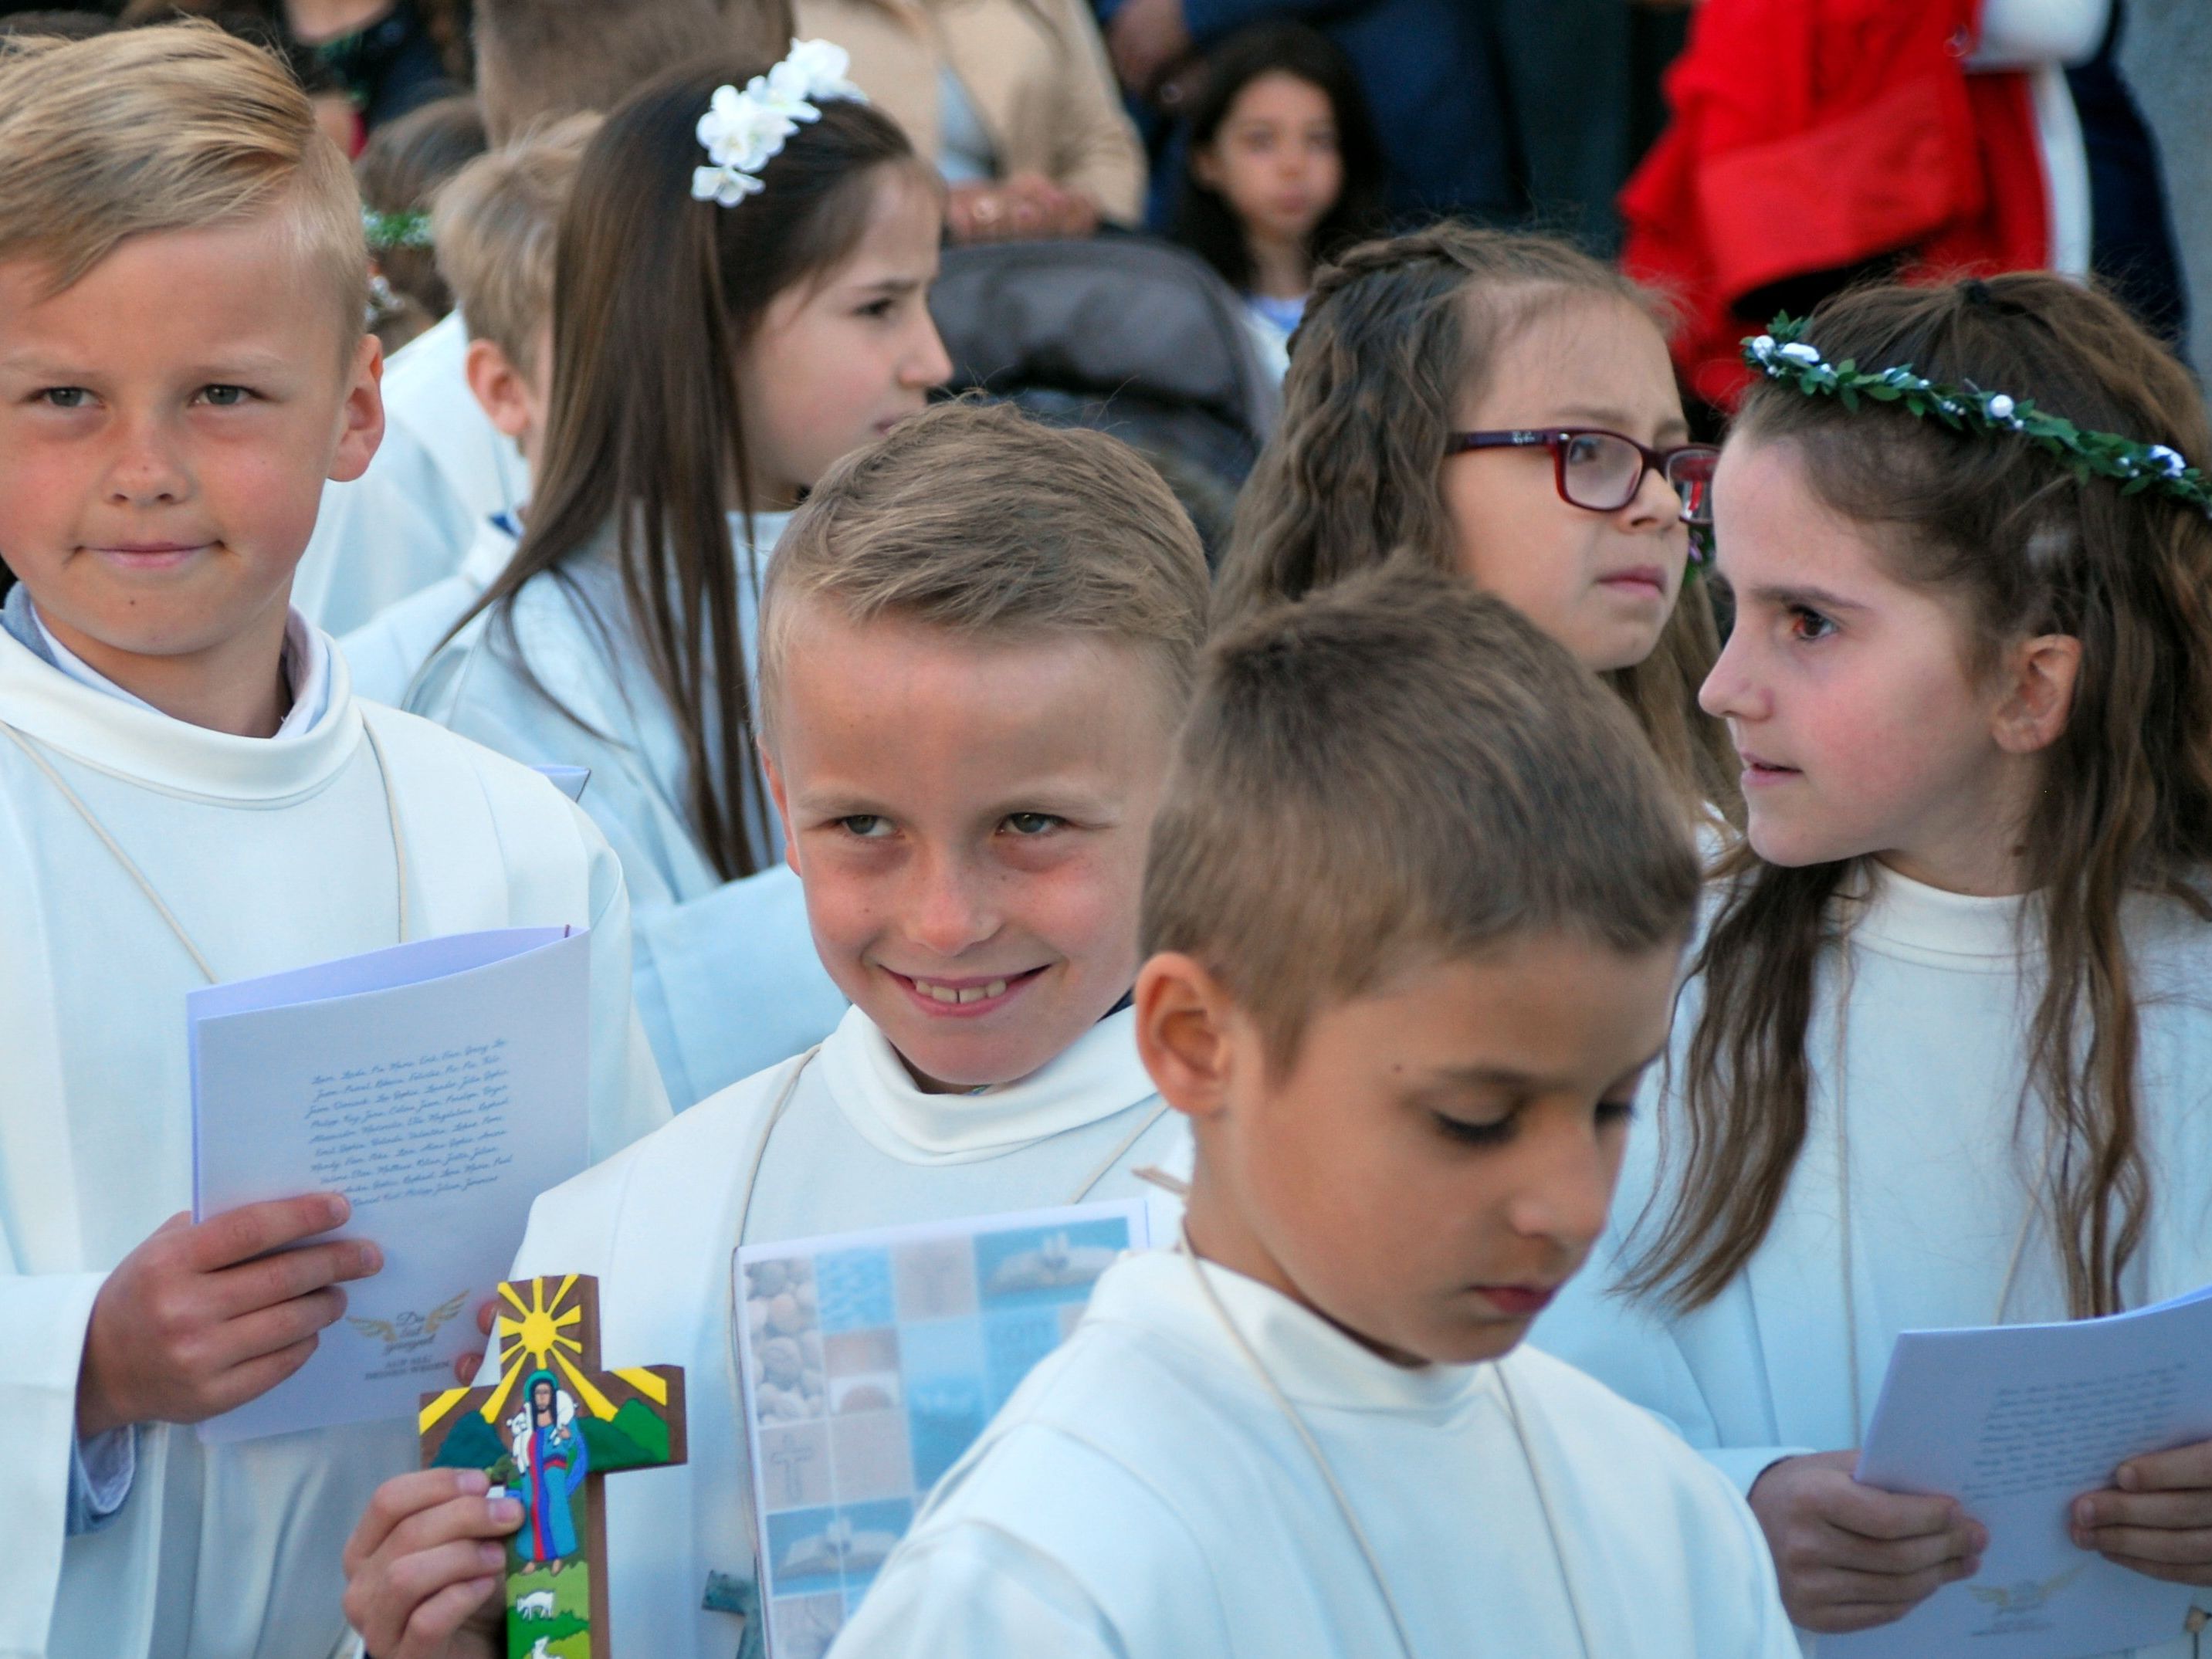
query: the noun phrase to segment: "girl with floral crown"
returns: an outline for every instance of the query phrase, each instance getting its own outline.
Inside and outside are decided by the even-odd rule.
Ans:
[[[756,757],[752,659],[758,586],[788,514],[830,464],[919,410],[951,369],[926,304],[937,267],[941,187],[890,121],[860,100],[838,46],[810,40],[757,76],[711,61],[650,83],[611,116],[584,155],[556,252],[552,396],[529,526],[509,566],[410,688],[409,708],[527,763],[588,768],[581,801],[621,855],[636,925],[635,975],[641,1018],[678,1109],[823,1037],[845,1006],[818,964]]]
[[[1988,1600],[2021,1576],[1968,1504],[1875,1490],[1852,1473],[1899,1331],[2081,1318],[2141,1307],[2212,1281],[2212,496],[2197,467],[2212,451],[2202,398],[2186,371],[2110,300],[2047,274],[2020,274],[1936,289],[1862,288],[1747,345],[1757,380],[1729,438],[1714,483],[1718,579],[1735,593],[1735,629],[1700,694],[1741,756],[1748,843],[1731,855],[1681,1007],[1654,1132],[1632,1142],[1608,1238],[1535,1339],[1669,1419],[1745,1489],[1777,1557],[1785,1605],[1806,1632],[1862,1631],[1895,1622],[1940,1588],[1984,1577]],[[2138,1577],[2212,1586],[2212,1443],[2127,1457],[2071,1499],[2063,1518],[2075,1547]],[[2193,1652],[2178,1618],[2167,1642],[2136,1652],[2183,1659]]]

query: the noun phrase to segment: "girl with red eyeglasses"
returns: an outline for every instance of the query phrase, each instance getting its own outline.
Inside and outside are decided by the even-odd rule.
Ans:
[[[1413,234],[1360,245],[1318,275],[1285,383],[1283,422],[1245,489],[1219,580],[1218,609],[1229,617],[1321,587],[1402,550],[1451,567],[1513,605],[1606,678],[1632,708],[1693,815],[1708,823],[1739,815],[1738,764],[1720,726],[1697,709],[1695,697],[1719,645],[1709,599],[1691,577],[1711,523],[1709,486],[1717,450],[1692,443],[1656,301],[1622,276],[1561,241],[1444,223]]]

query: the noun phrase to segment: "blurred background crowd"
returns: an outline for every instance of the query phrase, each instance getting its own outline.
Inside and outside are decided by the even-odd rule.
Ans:
[[[1678,307],[1677,365],[1710,418],[1739,385],[1735,341],[1765,319],[1863,276],[2041,266],[2099,279],[2203,368],[2212,276],[2212,19],[2201,0],[112,0],[66,12],[0,0],[0,29],[95,30],[198,13],[265,42],[291,61],[358,168],[379,267],[376,328],[396,350],[452,307],[424,216],[441,182],[495,142],[477,91],[502,73],[501,32],[534,30],[531,14],[566,13],[618,88],[664,52],[667,31],[711,27],[767,63],[793,34],[831,39],[852,52],[854,77],[942,173],[947,243],[1012,251],[948,265],[936,306],[958,377],[1073,417],[1137,422],[1208,531],[1216,528],[1269,421],[1270,393],[1316,268],[1356,240],[1444,216],[1561,233],[1669,295]],[[1194,344],[1227,317],[1239,338],[1212,352]],[[526,87],[502,87],[497,108],[528,112]]]

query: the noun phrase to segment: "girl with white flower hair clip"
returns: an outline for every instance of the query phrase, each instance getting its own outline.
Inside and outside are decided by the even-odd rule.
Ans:
[[[611,113],[583,155],[556,250],[551,396],[536,495],[514,562],[415,681],[409,708],[527,763],[588,768],[581,803],[621,855],[636,932],[635,976],[644,1027],[678,1109],[828,1035],[846,1006],[818,963],[757,757],[752,698],[756,596],[787,516],[832,463],[920,410],[951,370],[927,306],[938,262],[943,188],[896,125],[860,98],[836,45],[803,40],[774,66],[708,63],[653,82]]]
[[[2190,374],[2112,301],[2051,274],[2021,273],[1936,288],[1861,288],[1746,343],[1754,381],[1713,479],[1717,582],[1734,591],[1735,626],[1701,698],[1728,725],[1742,763],[1748,845],[1729,856],[1681,1004],[1653,1133],[1632,1143],[1608,1237],[1535,1339],[1670,1420],[1743,1487],[1776,1555],[1785,1606],[1804,1632],[1859,1632],[1899,1621],[1935,1593],[1996,1592],[2028,1575],[2016,1549],[2049,1547],[1986,1525],[1966,1495],[1900,1495],[1858,1483],[1855,1461],[1899,1331],[2084,1318],[2148,1305],[2212,1278],[2212,526],[2203,475],[2212,430]],[[2086,1572],[2140,1607],[2160,1638],[2136,1654],[2187,1659],[2212,1607],[2212,1441],[2156,1452],[2129,1445],[2054,1508]]]

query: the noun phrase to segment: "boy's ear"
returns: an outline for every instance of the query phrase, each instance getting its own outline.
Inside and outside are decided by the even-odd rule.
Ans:
[[[2006,694],[1994,717],[1991,733],[2001,749],[2019,756],[2036,753],[2051,745],[2064,732],[2071,711],[2081,655],[2081,641],[2072,635],[2048,635],[2031,638],[2011,650],[2005,666]]]
[[[1219,981],[1194,958],[1179,952],[1162,952],[1148,959],[1139,969],[1133,994],[1137,1040],[1141,1059],[1163,1097],[1176,1109],[1196,1121],[1217,1115],[1227,1103],[1233,1066],[1231,1022],[1234,1006]]]
[[[326,476],[334,482],[350,482],[363,476],[380,446],[386,426],[380,388],[384,363],[381,343],[374,334],[362,335],[347,371],[348,383],[341,413],[337,442]]]
[[[495,342],[482,338],[470,341],[464,360],[465,375],[472,394],[495,428],[509,439],[520,439],[528,428],[532,419],[532,392],[526,380],[507,355]]]

